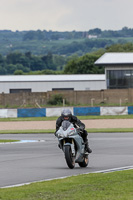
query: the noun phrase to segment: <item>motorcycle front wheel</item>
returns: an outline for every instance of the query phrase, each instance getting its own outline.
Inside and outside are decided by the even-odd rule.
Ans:
[[[65,149],[64,150],[66,162],[69,168],[72,169],[75,167],[75,158],[72,154],[71,147],[69,146],[65,146]]]
[[[87,154],[84,158],[83,162],[80,162],[78,163],[80,167],[87,167],[88,166],[89,160],[88,156]]]

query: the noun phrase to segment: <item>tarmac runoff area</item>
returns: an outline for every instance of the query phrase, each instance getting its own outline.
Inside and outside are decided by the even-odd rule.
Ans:
[[[1,165],[0,176],[0,188],[7,187],[15,187],[32,183],[33,182],[37,182],[48,181],[56,179],[60,179],[80,174],[97,173],[110,173],[115,171],[128,170],[133,169],[132,157],[133,147],[133,133],[113,133],[109,134],[103,133],[91,133],[89,139],[90,145],[93,151],[89,158],[90,162],[88,168],[82,169],[76,165],[74,170],[69,170],[64,159],[64,155],[57,146],[58,142],[53,134],[0,134],[1,139],[6,138],[6,139],[23,140],[30,140],[29,143],[14,144],[0,144],[1,154],[0,161]],[[30,142],[30,141],[37,140],[38,142]],[[44,140],[44,142],[40,142],[39,141]],[[10,170],[8,169],[10,165]]]
[[[0,122],[0,130],[42,130],[55,129],[56,121],[18,121],[14,122]],[[91,120],[80,120],[85,124],[86,128],[86,129],[101,128],[133,128],[133,119],[93,119],[95,120],[89,119]]]
[[[22,122],[0,122],[0,130],[28,130],[51,129],[55,129],[55,127],[56,121],[28,121],[24,122],[20,121]],[[133,119],[101,119],[97,120],[83,120],[81,121],[85,124],[87,129],[92,128],[133,128]],[[133,169],[133,166],[131,165],[125,165],[124,167],[114,168],[107,169],[99,171],[94,171],[91,173],[108,173],[116,171],[127,170]],[[69,177],[70,176],[64,176],[62,177],[58,176],[58,178],[47,179],[38,181],[27,182],[23,182],[20,184],[11,185],[7,185],[1,188],[15,187],[19,186],[26,185],[36,182],[48,181],[56,179],[61,179]],[[32,143],[37,142],[43,142],[40,140],[21,140],[17,143],[28,143],[26,142]],[[42,141],[45,142],[45,140]]]

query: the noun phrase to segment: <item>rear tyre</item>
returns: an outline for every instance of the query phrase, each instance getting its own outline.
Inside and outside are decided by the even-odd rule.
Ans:
[[[69,168],[72,169],[75,167],[75,158],[72,154],[71,147],[69,146],[65,146],[65,152],[64,150],[66,162]]]
[[[80,167],[87,167],[88,166],[89,160],[88,155],[85,155],[83,162],[78,163]]]

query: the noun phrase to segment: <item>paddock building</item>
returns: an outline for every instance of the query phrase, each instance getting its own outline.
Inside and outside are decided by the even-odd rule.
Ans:
[[[133,88],[133,53],[129,52],[130,53],[121,52],[123,53],[116,53],[112,52],[114,53],[106,53],[98,59],[95,63],[95,65],[102,66],[106,67],[105,68],[106,89],[122,89]]]
[[[105,75],[103,74],[101,75],[6,75],[0,76],[0,93],[10,93],[29,92],[44,92],[58,90],[72,90],[76,91],[97,90],[106,89]]]

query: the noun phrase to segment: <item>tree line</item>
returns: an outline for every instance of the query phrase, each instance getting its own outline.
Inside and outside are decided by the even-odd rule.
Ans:
[[[47,55],[50,51],[53,55],[54,54],[65,56],[70,56],[74,54],[77,54],[78,56],[82,56],[89,52],[91,53],[92,52],[96,51],[100,48],[105,48],[114,44],[125,44],[128,42],[133,42],[133,29],[126,27],[125,27],[120,30],[106,30],[102,31],[101,29],[97,28],[86,31],[64,31],[66,32],[40,30],[34,31],[33,30],[29,31],[18,31],[14,32],[9,30],[0,30],[0,54],[5,56],[9,54],[17,51],[22,53],[25,54],[25,52],[32,52],[33,55]],[[93,39],[93,36],[97,36],[95,37]],[[88,36],[92,36],[92,38],[90,37]]]
[[[99,67],[94,65],[95,61],[102,55],[106,52],[133,52],[133,44],[131,43],[128,43],[124,44],[114,44],[105,48],[102,48],[92,53],[88,53],[82,56],[73,55],[68,57],[62,56],[57,55],[49,53],[45,55],[40,56],[34,55],[30,52],[23,53],[17,52],[11,53],[6,56],[2,56],[0,53],[0,75],[23,74],[100,74],[104,73],[104,68],[100,66]]]
[[[112,38],[117,37],[132,37],[133,35],[133,28],[124,27],[120,30],[102,30],[99,28],[89,29],[91,30],[85,31],[63,31],[65,32],[56,31],[48,30],[50,31],[44,30],[35,30],[37,31],[32,30],[28,31],[16,31],[14,32],[10,30],[0,30],[0,41],[19,41],[24,40],[22,41],[29,40],[53,40],[72,39],[79,39],[88,37],[88,35],[96,35],[101,38],[110,37]]]
[[[19,74],[29,74],[33,72],[38,73],[51,73],[51,69],[53,72],[53,73],[57,70],[62,70],[62,68],[66,61],[66,59],[62,57],[57,55],[53,55],[50,53],[47,54],[42,56],[36,56],[32,54],[31,53],[31,52],[22,53],[18,52],[14,52],[9,54],[6,56],[2,56],[0,53],[0,75]]]
[[[132,28],[124,27],[120,30],[105,30],[103,31],[99,28],[91,29],[87,31],[75,31],[67,32],[69,31],[62,32],[54,31],[50,31],[42,30],[44,31],[39,30],[35,31],[29,31],[24,34],[23,38],[24,42],[26,40],[32,40],[36,39],[41,40],[51,40],[68,39],[74,39],[85,38],[89,36],[87,35],[95,35],[101,38],[112,37],[132,37],[133,35],[133,30]]]

